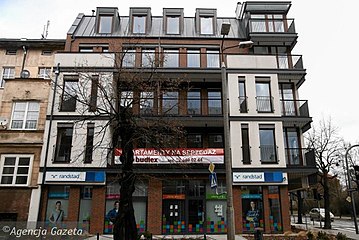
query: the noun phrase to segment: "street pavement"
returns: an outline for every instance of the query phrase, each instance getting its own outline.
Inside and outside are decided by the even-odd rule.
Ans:
[[[185,239],[194,238],[198,237],[198,239],[204,239],[204,236],[202,235],[172,235],[168,236],[162,235],[154,235],[153,238],[153,240],[158,239]],[[225,234],[223,235],[207,235],[206,238],[208,240],[226,240],[227,238]],[[103,240],[108,240],[113,239],[112,235],[102,235],[97,238],[97,236],[92,236],[94,237],[87,238],[87,240],[98,240],[96,239]],[[239,235],[236,235],[235,238],[237,240],[245,240],[247,239]]]

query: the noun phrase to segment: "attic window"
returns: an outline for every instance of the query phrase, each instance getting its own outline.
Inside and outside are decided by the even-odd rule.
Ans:
[[[146,32],[146,16],[133,16],[133,33],[136,34],[145,34]]]
[[[213,17],[200,17],[200,26],[201,34],[214,34],[213,25]]]
[[[104,16],[100,16],[99,21],[99,25],[98,32],[101,33],[111,33],[112,31],[112,24],[113,18],[114,17],[110,16],[102,15]]]
[[[52,50],[43,50],[42,53],[42,55],[52,55]]]
[[[9,49],[11,50],[6,50],[6,55],[16,55],[17,51],[16,49]]]

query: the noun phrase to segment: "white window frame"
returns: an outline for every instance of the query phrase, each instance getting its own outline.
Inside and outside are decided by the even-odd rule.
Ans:
[[[24,118],[21,120],[23,121],[22,126],[21,128],[14,128],[12,127],[12,123],[14,120],[14,114],[16,103],[25,103],[20,101],[19,101],[15,101],[12,108],[11,121],[10,128],[13,130],[36,130],[38,125],[39,116],[40,112],[40,103],[35,101],[25,101],[26,105],[25,109]],[[34,128],[26,128],[26,123],[28,119],[29,108],[29,104],[31,103],[37,103],[38,105],[38,111],[37,109],[38,114],[36,122],[36,127]],[[36,111],[32,111],[30,112],[34,112]],[[17,119],[15,120],[19,120],[21,119]]]
[[[51,73],[51,67],[39,67],[38,76],[38,78],[49,79],[50,79]]]
[[[21,187],[25,186],[29,186],[30,184],[32,174],[32,170],[34,155],[30,154],[2,154],[0,160],[0,187],[3,186],[17,186]],[[26,173],[27,179],[27,183],[25,184],[16,184],[16,177],[19,176],[25,176],[25,174],[17,174],[18,169],[19,165],[19,158],[24,158],[22,157],[30,158],[30,161],[28,167],[29,169],[27,175]],[[14,172],[13,174],[3,174],[3,172],[5,160],[6,157],[14,157],[16,158],[15,163],[15,165],[10,165],[8,166],[13,166],[15,167]],[[12,175],[13,177],[12,184],[2,184],[1,182],[3,175],[8,176]]]
[[[15,67],[3,67],[2,71],[2,75],[0,81],[0,88],[3,88],[5,84],[4,78],[5,79],[14,79],[15,77]]]

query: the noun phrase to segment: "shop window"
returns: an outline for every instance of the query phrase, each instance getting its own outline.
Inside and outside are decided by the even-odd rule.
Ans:
[[[32,170],[33,155],[1,155],[0,170],[0,186],[25,186],[29,185],[30,178]]]
[[[187,92],[187,113],[190,115],[197,115],[201,114],[201,94],[200,90],[193,90]]]
[[[64,80],[63,91],[61,102],[61,111],[72,112],[76,111],[76,107],[77,95],[79,91],[78,81],[78,77],[76,76],[64,76]]]
[[[37,128],[40,107],[38,102],[14,102],[12,115],[11,124],[11,129],[22,130],[24,129],[29,130],[33,130]]]
[[[258,186],[241,186],[242,211],[243,231],[246,232],[251,232],[255,231],[255,228],[259,227],[264,228],[263,212],[263,198],[262,187]]]
[[[226,210],[227,206],[226,189],[226,185],[224,180],[219,180],[218,178],[217,183],[217,188],[211,188],[209,183],[207,183],[206,188],[206,217],[207,221],[206,232],[209,233],[227,233]]]
[[[102,15],[104,16],[99,16],[99,24],[98,33],[111,33],[112,31],[112,26],[113,18],[114,17],[110,16]]]
[[[210,68],[218,68],[220,67],[219,62],[219,51],[217,50],[207,50],[207,67]]]
[[[50,79],[51,75],[51,67],[39,67],[38,76],[38,78],[49,79]]]
[[[71,158],[72,139],[73,137],[73,125],[71,124],[60,124],[58,125],[57,134],[57,139],[56,144],[55,157],[54,162],[61,163],[66,163],[70,162]]]
[[[222,113],[222,109],[221,92],[219,91],[212,90],[208,92],[208,114],[211,115],[221,115]]]
[[[125,67],[134,67],[135,65],[136,50],[134,49],[124,49],[123,51],[122,62],[122,66]]]
[[[95,124],[91,123],[87,125],[86,146],[85,147],[85,156],[84,163],[91,163],[93,159],[94,137],[94,125]]]
[[[46,218],[45,222],[54,222],[55,219],[51,217],[52,215],[56,216],[57,215],[52,213],[56,212],[56,205],[59,205],[60,202],[60,208],[63,212],[63,220],[67,220],[66,219],[68,215],[69,197],[70,186],[49,186],[48,199],[47,203]],[[57,223],[59,223],[58,220]]]
[[[89,232],[91,220],[91,215],[92,201],[92,190],[93,190],[92,186],[85,186],[81,187],[80,205],[79,220],[79,224],[78,228],[83,230]],[[92,219],[94,222],[95,220],[96,219]]]
[[[223,148],[224,146],[223,138],[223,134],[209,134],[208,137],[208,147],[211,148]]]
[[[280,194],[280,190],[279,186],[268,186],[268,196],[269,206],[270,212],[269,221],[271,232],[281,232],[283,231],[281,217],[281,213]]]

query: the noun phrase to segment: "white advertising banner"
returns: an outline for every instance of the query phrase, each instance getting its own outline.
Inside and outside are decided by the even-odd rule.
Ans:
[[[142,148],[134,149],[134,164],[200,164],[208,163],[224,164],[224,150],[221,148],[170,148],[164,149]],[[121,164],[120,157],[122,153],[122,149],[115,149],[115,164]]]
[[[46,182],[85,182],[86,180],[86,172],[46,172],[45,179]]]

